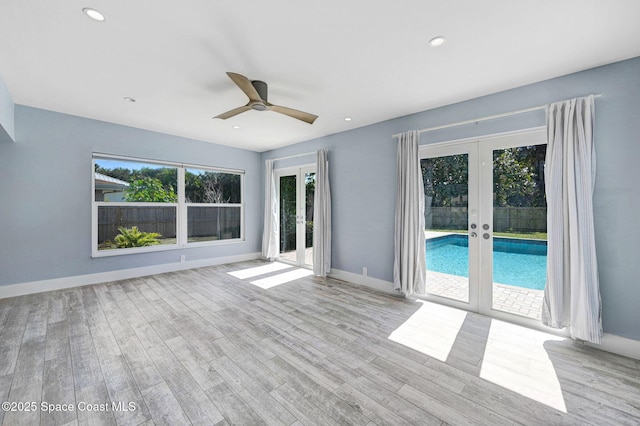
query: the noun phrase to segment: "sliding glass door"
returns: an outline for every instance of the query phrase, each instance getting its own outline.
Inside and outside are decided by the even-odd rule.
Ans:
[[[425,192],[425,221],[427,280],[427,298],[450,305],[496,317],[512,318],[517,315],[522,321],[539,320],[542,297],[546,276],[546,205],[544,193],[544,161],[546,149],[546,136],[544,131],[532,131],[466,142],[421,147],[421,162]]]
[[[306,166],[275,171],[278,183],[280,246],[280,260],[301,266],[312,266],[313,260],[313,218],[315,187],[315,166]]]

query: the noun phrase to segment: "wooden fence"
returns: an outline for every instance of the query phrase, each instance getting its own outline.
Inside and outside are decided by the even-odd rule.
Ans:
[[[546,208],[542,207],[495,207],[493,211],[494,219],[494,232],[546,232],[547,228],[547,223]],[[426,229],[467,229],[468,217],[467,207],[428,207],[425,210],[425,225]]]
[[[118,227],[130,228],[136,225],[142,232],[156,232],[161,234],[161,238],[176,238],[176,214],[177,208],[172,206],[165,207],[161,206],[145,207],[113,206],[101,206],[98,210],[98,243],[100,244],[106,241],[113,241],[116,235],[120,234]],[[195,238],[213,236],[217,239],[240,238],[241,212],[241,207],[188,207],[188,236]]]
[[[241,214],[241,207],[188,207],[188,237],[195,238],[215,236],[218,239],[223,239],[240,238]]]

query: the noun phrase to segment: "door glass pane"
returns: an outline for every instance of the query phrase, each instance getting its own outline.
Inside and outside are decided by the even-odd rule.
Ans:
[[[493,254],[492,305],[494,309],[533,318],[539,320],[546,277],[547,245],[547,215],[544,180],[544,161],[546,153],[546,145],[536,145],[497,150],[493,150]]]
[[[305,244],[304,261],[305,265],[313,265],[313,241],[314,211],[314,202],[315,192],[316,176],[315,172],[305,173],[305,211],[306,217],[304,227],[305,225]]]
[[[468,228],[468,198],[469,194],[468,181],[468,154],[455,155],[422,159],[421,164],[425,193],[425,221],[427,277],[426,288],[428,293],[469,303],[469,253],[467,232]]]
[[[281,176],[279,180],[280,198],[280,255],[281,259],[294,262],[297,262],[296,244],[297,232],[296,228],[297,224],[296,215],[296,201],[297,175],[288,175],[286,176]]]

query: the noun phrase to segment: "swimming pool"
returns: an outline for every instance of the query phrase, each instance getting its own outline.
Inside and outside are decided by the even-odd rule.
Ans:
[[[547,241],[509,238],[494,237],[493,264],[493,282],[532,289],[544,289],[546,279]],[[428,239],[426,243],[426,260],[427,270],[453,275],[468,277],[468,235],[454,234]]]

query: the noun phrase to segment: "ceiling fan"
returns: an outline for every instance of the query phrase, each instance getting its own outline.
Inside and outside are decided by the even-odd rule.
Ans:
[[[245,105],[231,110],[212,118],[226,119],[250,110],[263,111],[269,110],[283,114],[311,124],[318,118],[318,116],[291,108],[271,104],[267,100],[267,85],[264,81],[255,80],[251,81],[246,77],[237,73],[227,72],[227,74],[231,79],[249,98],[249,102]]]

